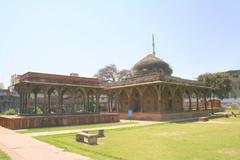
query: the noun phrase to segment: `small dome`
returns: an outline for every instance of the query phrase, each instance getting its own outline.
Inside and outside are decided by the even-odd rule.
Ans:
[[[169,64],[155,56],[154,54],[149,54],[137,63],[134,65],[133,70],[134,74],[140,74],[146,72],[146,73],[157,72],[165,75],[169,75],[169,77],[172,73],[172,70],[169,65]]]

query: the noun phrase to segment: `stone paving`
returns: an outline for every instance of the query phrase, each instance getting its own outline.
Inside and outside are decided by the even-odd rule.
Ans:
[[[90,160],[90,158],[82,156],[81,155],[68,152],[66,152],[62,149],[56,148],[56,147],[39,141],[27,135],[17,133],[11,130],[1,127],[0,128],[0,149],[2,150],[9,155],[12,159],[13,160]]]

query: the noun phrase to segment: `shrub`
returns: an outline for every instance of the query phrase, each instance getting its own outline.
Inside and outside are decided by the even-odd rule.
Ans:
[[[91,112],[95,112],[96,108],[96,102],[90,102],[89,107],[89,111]]]
[[[11,108],[7,110],[3,113],[6,115],[16,115],[17,114],[15,110],[16,109]]]
[[[43,112],[41,108],[37,107],[36,110],[36,114],[43,114]],[[33,112],[35,113],[35,108]]]

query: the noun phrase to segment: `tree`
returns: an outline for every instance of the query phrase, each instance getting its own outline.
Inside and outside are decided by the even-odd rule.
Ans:
[[[96,77],[101,81],[104,83],[109,83],[121,81],[129,77],[131,77],[131,72],[128,70],[121,70],[119,71],[116,66],[117,65],[111,64],[104,67],[105,68],[100,69],[96,75],[93,75]]]
[[[232,82],[227,75],[226,75],[222,73],[218,73],[210,74],[212,73],[207,73],[198,76],[198,81],[206,82],[207,86],[214,88],[214,93],[217,97],[221,99],[229,97],[228,96],[228,95],[232,88]]]
[[[131,71],[124,69],[120,71],[117,73],[117,81],[122,81],[123,80],[131,77]]]

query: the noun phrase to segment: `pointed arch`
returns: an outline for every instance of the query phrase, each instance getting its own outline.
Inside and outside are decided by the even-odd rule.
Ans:
[[[88,90],[87,88],[87,104],[86,111],[89,112],[95,112],[96,110],[96,97],[97,99],[96,95],[96,91],[93,89],[89,88]]]
[[[129,97],[126,90],[122,89],[119,93],[119,112],[127,112],[129,108]]]
[[[162,98],[162,110],[165,112],[171,112],[173,109],[173,97],[169,87],[167,86],[166,85],[163,89],[161,94]]]
[[[86,96],[83,90],[81,89],[77,89],[75,93],[73,98],[74,98],[75,105],[74,106],[74,111],[78,113],[85,112],[85,108]]]
[[[183,111],[189,111],[191,108],[191,94],[189,90],[185,88],[183,90],[183,96],[182,94],[183,100]]]
[[[62,93],[62,99],[63,109],[65,113],[73,113],[74,111],[74,107],[75,103],[74,100],[74,96],[73,91],[68,88],[67,89],[66,87]]]
[[[146,88],[143,93],[143,99],[142,97],[143,103],[143,111],[146,112],[155,112],[157,111],[158,101],[158,96],[157,92],[155,88],[151,86],[150,86]]]
[[[179,88],[177,88],[174,93],[174,99],[173,101],[174,111],[180,112],[178,111],[183,111],[183,101],[182,90]]]
[[[130,98],[131,96],[130,109],[134,110],[132,111],[134,112],[140,112],[141,108],[141,95],[140,91],[136,88],[133,88],[132,93],[131,91],[131,95]]]
[[[58,98],[59,94],[56,88],[54,87],[52,87],[47,91],[48,95],[48,102],[47,113],[57,113],[58,111],[58,105],[57,107],[58,102]]]

